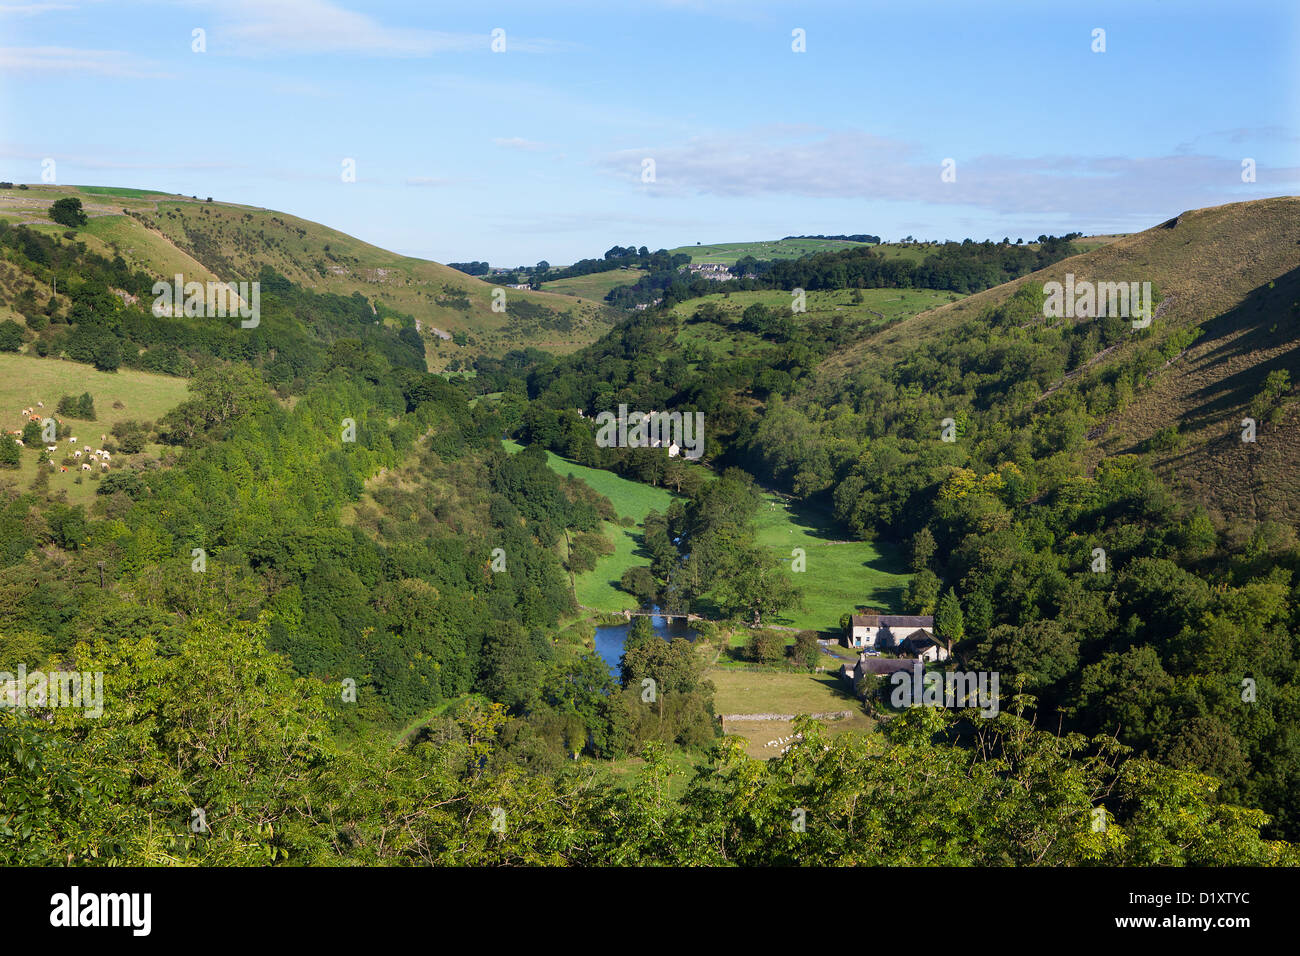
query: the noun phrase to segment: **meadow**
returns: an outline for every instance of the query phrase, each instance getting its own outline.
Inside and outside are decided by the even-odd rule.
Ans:
[[[901,611],[903,594],[910,579],[898,549],[888,542],[836,540],[842,535],[829,515],[793,505],[785,499],[770,493],[764,495],[764,504],[756,517],[756,542],[769,549],[783,561],[793,564],[795,548],[803,550],[807,570],[792,575],[803,592],[804,608],[785,611],[770,623],[820,631],[822,637],[838,636],[840,615],[851,612],[859,605],[868,605],[883,611]]]
[[[604,297],[615,287],[634,283],[647,274],[646,270],[633,268],[621,268],[613,270],[542,283],[542,291],[569,295],[584,300],[603,301]]]
[[[838,662],[827,656],[827,670],[821,673],[788,673],[771,670],[711,668],[705,675],[715,686],[714,705],[718,715],[743,714],[809,714],[851,711],[850,717],[822,720],[831,736],[851,732],[869,734],[877,724],[863,712],[861,703],[838,675]],[[746,741],[746,752],[752,757],[765,760],[779,755],[784,744],[774,743],[795,733],[793,720],[724,721],[724,729],[727,734],[743,737]]]
[[[94,397],[97,420],[89,423],[71,417],[55,416],[70,423],[81,444],[100,448],[100,434],[108,434],[115,423],[126,420],[154,421],[188,397],[188,383],[185,379],[124,369],[114,373],[101,372],[85,364],[0,352],[0,426],[7,431],[23,428],[22,409],[44,402],[45,407],[36,411],[53,416],[60,397],[88,392]],[[88,505],[93,502],[98,478],[76,482],[83,474],[72,471],[50,473],[50,492],[66,492],[69,503]],[[39,448],[24,447],[20,469],[0,471],[0,480],[14,479],[22,489],[28,487],[36,474]],[[119,469],[125,460],[117,456],[109,473]],[[159,446],[150,446],[145,453],[157,453]],[[114,402],[121,402],[122,408],[114,408]]]
[[[795,506],[774,493],[765,493],[755,520],[756,542],[782,561],[791,562],[793,549],[802,548],[807,570],[793,574],[804,595],[804,608],[786,611],[771,622],[796,628],[818,630],[826,637],[838,635],[839,617],[862,603],[887,611],[898,611],[909,578],[897,549],[888,543],[839,540],[841,534],[828,513]],[[632,528],[606,521],[604,529],[616,544],[614,553],[600,557],[594,570],[576,576],[575,589],[579,605],[610,613],[637,607],[637,601],[617,586],[625,569],[648,563],[638,552],[644,517],[652,510],[664,512],[673,498],[671,492],[626,479],[609,471],[582,466],[548,452],[549,466],[561,475],[574,475],[611,500],[618,515],[634,519]],[[503,444],[513,454],[523,447],[509,440]]]
[[[794,239],[763,241],[719,243],[683,246],[668,250],[674,254],[690,254],[692,263],[713,262],[734,265],[741,257],[750,256],[761,260],[792,259],[820,252],[837,251],[867,244],[858,242],[841,240]]]
[[[577,464],[548,451],[548,464],[560,475],[574,475],[611,501],[619,517],[630,517],[636,523],[629,528],[614,522],[604,522],[603,531],[614,543],[615,549],[612,554],[600,556],[593,570],[576,576],[575,591],[578,604],[607,613],[638,608],[637,600],[617,586],[623,573],[629,567],[649,564],[636,553],[640,547],[644,519],[650,511],[666,512],[673,496],[668,490],[625,479],[611,472]],[[512,441],[505,441],[505,447],[511,454],[522,450],[522,446]]]

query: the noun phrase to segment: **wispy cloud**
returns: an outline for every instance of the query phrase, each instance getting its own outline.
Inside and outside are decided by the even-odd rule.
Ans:
[[[1242,193],[1239,160],[1204,154],[1138,157],[1068,156],[1027,157],[1003,155],[955,156],[956,181],[943,182],[940,165],[948,156],[930,153],[917,145],[856,132],[765,131],[698,137],[677,145],[625,150],[599,157],[597,168],[651,195],[674,196],[709,195],[740,198],[780,195],[795,197],[919,202],[941,206],[964,206],[1002,213],[1082,214],[1099,209],[1146,211],[1255,198]],[[1266,169],[1261,161],[1256,195],[1274,195],[1300,184],[1300,168],[1284,165]],[[642,183],[643,159],[655,160],[655,182]]]
[[[47,46],[33,47],[0,47],[0,70],[21,71],[47,71],[145,79],[168,78],[173,75],[157,69],[150,63],[124,51]]]
[[[498,146],[504,148],[530,152],[536,152],[543,151],[548,148],[546,144],[540,142],[528,140],[520,137],[499,138],[493,138],[493,143]]]
[[[0,16],[11,15],[28,16],[51,12],[77,9],[75,4],[55,2],[34,2],[32,3],[0,3]]]
[[[249,55],[292,54],[354,54],[381,57],[425,57],[441,53],[490,52],[491,33],[448,32],[386,25],[367,14],[350,10],[328,0],[224,0],[212,7],[219,20],[213,36],[229,43],[236,54]],[[507,51],[528,53],[553,52],[573,47],[567,42],[507,36]]]
[[[704,218],[636,215],[623,212],[588,211],[580,212],[528,215],[493,215],[486,217],[501,234],[517,233],[542,235],[581,232],[596,228],[607,230],[612,234],[619,234],[630,228],[664,228],[683,230],[716,225],[716,221]]]
[[[271,89],[278,94],[292,96],[306,96],[317,97],[325,95],[324,89],[315,83],[295,80],[276,80]]]

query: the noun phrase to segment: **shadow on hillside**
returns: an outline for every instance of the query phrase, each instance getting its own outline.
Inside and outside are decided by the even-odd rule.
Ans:
[[[1253,290],[1239,306],[1204,324],[1203,343],[1223,340],[1235,333],[1242,333],[1231,341],[1223,341],[1203,356],[1200,363],[1202,367],[1217,365],[1238,357],[1244,357],[1292,344],[1290,348],[1266,361],[1254,362],[1247,368],[1219,379],[1212,384],[1192,392],[1189,398],[1198,404],[1185,415],[1183,429],[1196,430],[1226,419],[1251,401],[1261,390],[1268,373],[1280,369],[1288,371],[1294,383],[1300,376],[1300,342],[1296,341],[1295,326],[1300,317],[1291,307],[1300,297],[1300,269],[1295,269],[1276,280],[1270,290],[1266,285]]]
[[[1218,426],[1223,428],[1225,435],[1236,434],[1238,415],[1262,389],[1268,373],[1279,369],[1289,371],[1293,383],[1300,381],[1300,342],[1295,331],[1300,315],[1292,306],[1300,299],[1300,269],[1294,269],[1274,281],[1273,288],[1262,286],[1255,289],[1235,308],[1203,323],[1204,334],[1192,347],[1203,351],[1192,365],[1180,363],[1165,371],[1183,378],[1198,374],[1214,375],[1213,368],[1235,360],[1244,360],[1250,364],[1242,370],[1228,374],[1186,394],[1187,409],[1179,420],[1174,420],[1172,410],[1165,416],[1167,424],[1177,424],[1182,432],[1187,433]],[[1119,453],[1142,453],[1145,448],[1145,441],[1129,442]],[[1251,356],[1285,347],[1292,346],[1265,361],[1250,361]],[[1162,460],[1174,464],[1185,459],[1196,450],[1188,449],[1185,453],[1162,456]]]
[[[792,523],[800,530],[809,537],[829,542],[843,539],[848,533],[845,529],[837,529],[837,523],[829,509],[813,504],[783,499],[784,506],[791,517]]]
[[[902,608],[905,591],[905,586],[897,585],[898,586],[879,587],[873,588],[870,595],[871,604],[885,608]]]

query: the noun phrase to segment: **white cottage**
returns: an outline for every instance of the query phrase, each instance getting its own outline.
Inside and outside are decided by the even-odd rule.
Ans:
[[[932,615],[912,616],[869,614],[856,614],[851,616],[850,629],[845,641],[849,647],[878,650],[896,650],[905,641],[916,634],[933,638],[934,620]]]

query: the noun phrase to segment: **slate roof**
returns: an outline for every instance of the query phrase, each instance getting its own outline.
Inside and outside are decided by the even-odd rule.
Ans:
[[[934,619],[932,615],[918,616],[864,614],[864,615],[851,615],[851,626],[858,627],[901,626],[910,627],[933,627]]]

